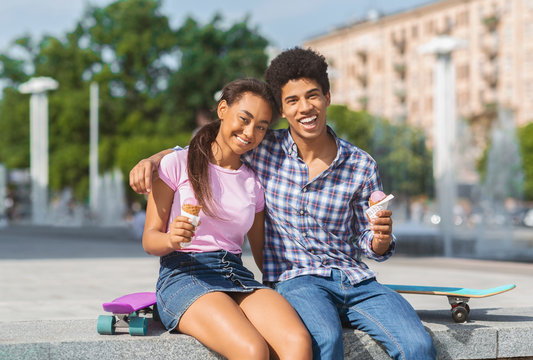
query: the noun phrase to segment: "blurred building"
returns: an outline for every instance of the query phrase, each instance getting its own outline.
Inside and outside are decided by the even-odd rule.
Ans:
[[[304,45],[320,52],[327,58],[330,68],[332,103],[344,104],[355,110],[366,109],[371,113],[384,116],[394,122],[405,122],[425,129],[431,147],[433,134],[433,74],[435,57],[420,54],[419,47],[439,35],[448,35],[469,42],[466,48],[454,51],[452,58],[455,66],[456,80],[457,112],[465,120],[459,134],[464,131],[469,133],[463,141],[470,147],[467,153],[472,163],[480,156],[488,141],[490,125],[495,116],[498,104],[512,108],[514,112],[516,125],[522,125],[533,120],[533,0],[446,0],[435,2],[402,12],[383,16],[373,12],[365,19],[308,40]],[[475,177],[475,172],[465,170],[463,177]]]

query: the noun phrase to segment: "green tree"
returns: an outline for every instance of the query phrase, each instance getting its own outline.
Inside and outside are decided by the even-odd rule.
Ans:
[[[350,110],[347,106],[341,105],[329,105],[327,112],[328,121],[339,137],[346,139],[363,150],[369,152],[372,150],[371,146],[373,127],[372,118],[367,112],[358,112]]]
[[[433,195],[432,155],[425,145],[426,138],[421,130],[407,125],[392,125],[386,119],[372,116],[365,112],[352,111],[345,106],[331,105],[328,109],[328,121],[339,136],[349,141],[370,154],[377,162],[385,191],[409,202],[412,197],[419,195]]]
[[[49,93],[50,187],[56,190],[72,187],[78,199],[86,199],[88,191],[89,123],[89,86],[92,81],[99,83],[100,93],[99,159],[101,172],[120,166],[127,180],[127,171],[140,159],[162,148],[177,144],[186,145],[194,126],[194,112],[199,107],[212,107],[215,102],[212,95],[227,82],[241,76],[261,76],[266,68],[267,57],[265,50],[267,42],[245,19],[222,29],[222,16],[216,15],[207,25],[201,25],[189,18],[177,31],[170,27],[168,19],[161,11],[161,0],[118,0],[105,7],[88,7],[73,30],[58,38],[47,36],[37,43],[27,36],[17,39],[11,49],[0,56],[0,79],[7,86],[0,101],[0,160],[10,168],[29,167],[29,96],[18,93],[17,86],[34,76],[49,76],[59,81],[59,89]],[[10,56],[12,49],[23,55]]]
[[[532,122],[518,129],[518,134],[522,164],[524,176],[524,196],[525,200],[529,201],[533,201],[533,122]]]
[[[33,65],[37,48],[30,37],[25,36],[12,41],[11,49],[19,53],[18,57],[13,56],[8,53],[0,54],[0,78],[3,82],[5,87],[3,93],[0,103],[0,143],[0,163],[4,163],[9,168],[24,168],[29,167],[29,96],[22,94],[18,91],[18,86],[29,79],[28,69],[33,67]]]
[[[247,18],[225,30],[221,27],[222,16],[217,14],[208,24],[202,26],[192,18],[188,18],[183,25],[177,31],[180,67],[170,78],[169,91],[167,95],[171,98],[168,103],[172,105],[171,111],[179,113],[185,111],[192,115],[197,108],[212,108],[216,102],[214,98],[215,93],[221,90],[225,83],[241,77],[262,77],[266,68],[268,59],[265,49],[268,44],[267,40],[254,29],[249,26]],[[192,128],[195,126],[193,116],[189,115],[188,126]]]

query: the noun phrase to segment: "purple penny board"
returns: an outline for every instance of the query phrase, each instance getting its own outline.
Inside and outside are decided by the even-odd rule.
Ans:
[[[113,313],[114,314],[130,314],[141,309],[154,305],[157,302],[155,292],[140,292],[126,295],[113,300],[112,302],[102,303],[104,311]]]

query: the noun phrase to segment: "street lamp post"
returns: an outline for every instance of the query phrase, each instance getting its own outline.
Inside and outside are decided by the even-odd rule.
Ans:
[[[7,193],[6,195],[7,179],[7,172],[5,167],[0,163],[0,228],[5,224],[6,220],[5,218],[6,214],[6,201]]]
[[[32,222],[35,224],[42,224],[46,223],[46,219],[48,200],[49,171],[48,168],[49,162],[48,158],[49,154],[48,150],[48,106],[47,91],[54,90],[58,88],[58,82],[51,78],[47,77],[37,77],[31,79],[25,83],[20,85],[19,92],[26,94],[31,94],[30,101],[30,166],[31,188],[32,216]]]
[[[454,228],[454,208],[456,199],[454,143],[456,136],[456,107],[455,72],[451,57],[452,51],[466,46],[466,42],[447,36],[439,36],[419,48],[420,53],[436,55],[436,62],[434,70],[434,157],[433,162],[436,191],[440,221],[439,225],[444,242],[444,255],[448,257],[452,256],[452,244]]]
[[[98,213],[99,188],[98,163],[98,138],[99,132],[98,127],[99,89],[98,84],[94,82],[90,84],[90,160],[89,176],[90,182],[90,208],[94,216]]]

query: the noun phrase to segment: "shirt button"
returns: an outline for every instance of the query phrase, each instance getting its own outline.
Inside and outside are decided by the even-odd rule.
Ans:
[[[306,212],[304,210],[300,210],[299,214],[300,212],[300,215],[302,215]]]
[[[307,237],[307,233],[304,232],[302,235],[304,236],[302,237]]]
[[[302,190],[302,192],[307,192],[307,188],[305,186]]]

